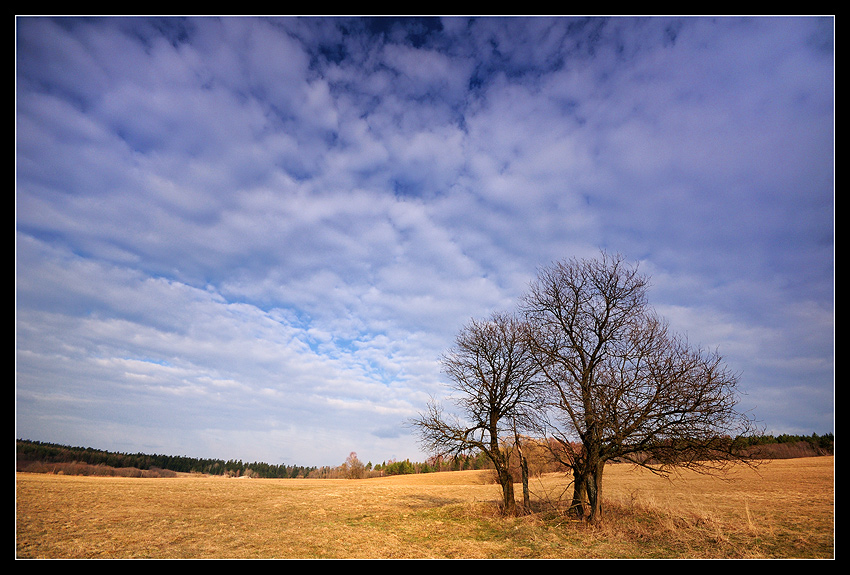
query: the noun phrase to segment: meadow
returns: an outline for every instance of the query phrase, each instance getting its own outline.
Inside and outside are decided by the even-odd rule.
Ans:
[[[570,494],[564,475],[552,474],[531,478],[532,513],[517,517],[502,517],[498,511],[500,491],[487,470],[403,475],[359,480],[230,478],[193,475],[166,478],[93,477],[16,472],[16,557],[21,558],[129,558],[350,559],[487,558],[835,558],[834,455],[770,461],[756,471],[743,468],[723,478],[684,473],[668,480],[624,464],[606,466],[603,488],[604,522],[596,527],[577,522],[555,509],[553,503]]]

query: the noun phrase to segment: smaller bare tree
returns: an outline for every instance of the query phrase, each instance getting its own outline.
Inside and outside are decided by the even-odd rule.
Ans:
[[[451,381],[450,388],[460,394],[453,399],[464,417],[448,417],[437,402],[430,401],[427,412],[411,422],[419,431],[424,449],[440,456],[455,456],[477,450],[484,453],[493,463],[502,491],[504,513],[513,515],[517,511],[512,478],[509,465],[513,439],[518,429],[531,411],[537,370],[536,363],[528,348],[525,324],[510,314],[495,314],[487,321],[472,320],[457,336],[455,346],[442,358],[443,369]]]
[[[365,474],[365,466],[359,459],[356,452],[351,452],[342,466],[343,477],[350,479],[362,479]]]

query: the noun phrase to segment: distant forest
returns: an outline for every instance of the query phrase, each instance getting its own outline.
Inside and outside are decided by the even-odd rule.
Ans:
[[[75,447],[28,440],[16,439],[16,471],[89,475],[115,475],[137,477],[153,477],[174,476],[178,473],[194,473],[235,477],[286,478],[335,478],[346,477],[345,464],[338,467],[308,467],[282,464],[276,465],[260,462],[245,463],[240,460],[202,459],[183,456],[136,454],[104,451],[87,447]],[[834,454],[834,434],[819,435],[814,433],[810,436],[781,434],[777,436],[767,435],[748,440],[738,439],[741,449],[758,448],[759,453],[767,458],[779,459]],[[392,461],[374,465],[370,462],[364,465],[362,477],[490,468],[490,463],[481,453],[446,461],[430,460],[426,462]]]
[[[337,478],[346,476],[344,467],[309,467],[294,465],[277,465],[260,462],[249,463],[237,460],[208,459],[166,455],[112,452],[85,447],[77,447],[19,439],[16,442],[16,470],[20,471],[90,475],[109,475],[161,477],[183,473],[194,473],[235,477],[282,478]],[[384,462],[374,465],[370,462],[363,466],[363,476],[410,474],[467,469],[481,469],[489,466],[483,454],[473,456],[458,458],[448,463],[397,461]],[[114,472],[119,469],[128,471]]]
[[[36,463],[43,467],[50,464],[80,464],[118,468],[133,468],[143,471],[168,471],[176,473],[197,473],[215,475],[243,475],[249,467],[257,477],[283,478],[306,477],[314,468],[291,465],[274,465],[258,462],[246,464],[241,461],[231,460],[196,458],[181,456],[135,453],[110,452],[86,447],[77,447],[19,439],[16,442],[16,459],[18,471],[29,470]]]

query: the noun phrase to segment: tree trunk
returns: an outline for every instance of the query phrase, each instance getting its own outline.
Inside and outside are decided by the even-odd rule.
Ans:
[[[509,467],[510,457],[508,452],[502,450],[498,443],[497,434],[491,431],[491,443],[488,455],[494,465],[497,475],[498,481],[502,488],[503,494],[503,512],[508,515],[516,515],[516,505],[514,493],[513,479],[511,475]],[[493,427],[495,430],[495,422]]]
[[[573,472],[574,478],[573,482],[574,488],[572,501],[570,507],[572,511],[578,518],[583,519],[586,513],[587,488],[586,475],[586,471],[582,468],[580,463],[576,462],[573,467]]]
[[[521,457],[522,484],[523,492],[523,506],[527,513],[530,508],[529,479],[528,463],[526,458],[522,455]]]
[[[523,498],[523,507],[526,512],[530,509],[530,500],[528,480],[528,463],[523,452],[521,440],[515,430],[515,442],[519,456],[522,480]]]
[[[514,493],[513,479],[508,468],[500,466],[497,470],[499,481],[502,487],[503,495],[503,507],[505,515],[516,515],[517,510]]]
[[[601,521],[602,517],[601,496],[602,478],[605,462],[599,460],[590,470],[585,479],[589,511],[588,522],[595,523]]]
[[[585,448],[583,456],[578,458],[573,462],[574,492],[571,507],[579,518],[592,523],[600,520],[602,515],[601,510],[601,495],[602,477],[605,462],[600,456],[597,450]]]

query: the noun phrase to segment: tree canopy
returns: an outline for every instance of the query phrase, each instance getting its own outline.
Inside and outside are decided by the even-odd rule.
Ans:
[[[680,465],[704,471],[715,471],[748,458],[738,451],[731,438],[753,434],[752,422],[737,410],[737,376],[726,367],[720,354],[691,346],[687,339],[674,333],[647,303],[649,279],[619,256],[603,252],[598,259],[567,259],[542,269],[519,304],[517,315],[497,314],[487,322],[472,322],[459,333],[456,344],[443,361],[463,417],[450,421],[435,402],[417,422],[425,445],[435,452],[455,452],[473,447],[486,451],[498,469],[507,465],[508,451],[501,443],[517,433],[517,423],[527,430],[534,429],[563,465],[572,470],[574,482],[573,506],[576,512],[592,521],[600,518],[602,473],[607,461],[629,461],[663,474]]]

